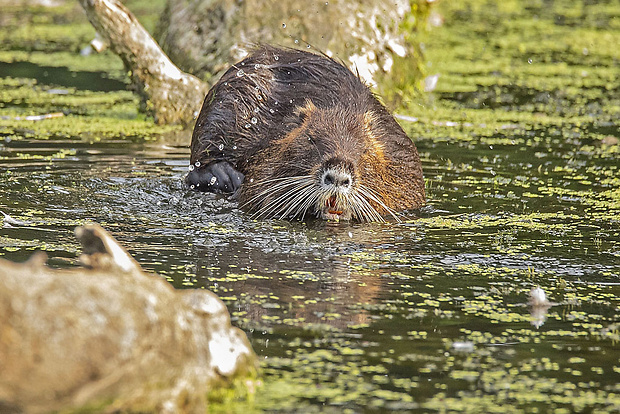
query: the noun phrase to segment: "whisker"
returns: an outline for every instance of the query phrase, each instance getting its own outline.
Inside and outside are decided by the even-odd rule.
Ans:
[[[298,216],[300,212],[303,212],[302,217],[302,221],[309,208],[317,202],[319,198],[319,193],[315,191],[314,191],[310,193],[310,196],[312,197],[308,197],[304,203],[300,205],[298,209],[295,214],[295,216]]]
[[[300,176],[295,176],[283,177],[268,179],[263,180],[254,182],[252,185],[261,185],[278,181],[296,181],[302,179],[306,179],[314,177],[311,175],[302,175]]]
[[[281,194],[263,204],[254,215],[255,217],[276,216],[278,213],[278,209],[285,212],[292,204],[298,202],[296,201],[300,196],[299,194],[292,198],[290,196],[299,193],[303,193],[307,191],[307,188],[311,187],[314,183],[312,180],[305,179],[288,185],[293,188],[284,187]]]
[[[284,191],[270,200],[267,204],[268,205],[275,203],[273,202],[282,203],[287,206],[291,204],[295,200],[299,193],[304,191],[311,186],[312,186],[312,182],[301,182],[296,185],[284,190]],[[292,198],[288,196],[294,197]]]
[[[294,212],[293,217],[297,217],[301,207],[307,203],[311,195],[317,191],[312,187],[314,186],[309,186],[303,190],[288,204],[288,208],[282,213],[281,218],[288,217],[293,210]]]
[[[368,222],[375,221],[384,222],[385,220],[368,201],[363,197],[361,193],[358,195],[356,195],[360,208],[364,216]]]
[[[365,211],[364,210],[364,206],[362,200],[360,200],[360,196],[356,194],[353,195],[354,202],[352,203],[351,204],[351,208],[353,212],[354,217],[356,217],[358,221],[362,222],[366,221],[370,221]]]
[[[295,188],[293,193],[291,197],[290,197],[282,203],[279,202],[269,203],[274,205],[279,208],[282,213],[280,214],[280,218],[287,216],[288,212],[298,204],[302,201],[306,193],[308,193],[310,186],[306,185]],[[275,216],[280,213],[274,213]]]
[[[258,182],[252,184],[252,186],[261,186],[275,182],[277,182],[274,186],[269,186],[262,191],[256,194],[241,205],[242,208],[264,196],[269,194],[273,194],[281,190],[286,190],[287,187],[292,186],[296,184],[304,182],[313,177],[311,176],[297,176],[293,177],[288,177],[266,180]]]
[[[286,190],[271,200],[263,201],[263,203],[257,211],[254,216],[257,217],[271,217],[276,215],[278,210],[283,208],[282,205],[284,203],[288,204],[287,198],[292,194],[294,194],[299,191],[299,187],[293,187],[293,188]]]
[[[258,187],[260,191],[254,194],[241,205],[242,208],[250,205],[250,210],[254,210],[252,218],[304,218],[312,206],[325,202],[330,198],[335,197],[337,203],[350,211],[352,217],[362,222],[385,222],[385,217],[374,207],[373,203],[381,207],[398,222],[402,222],[397,214],[383,202],[377,193],[364,185],[358,185],[357,190],[347,194],[336,191],[317,188],[314,175],[302,175],[298,176],[271,178],[253,183],[252,186]],[[268,187],[261,190],[263,186]]]
[[[363,198],[364,193],[360,192],[362,203],[364,205],[370,219],[371,217],[373,221],[385,222],[385,219],[369,201],[364,196]]]
[[[371,199],[384,208],[397,222],[401,222],[400,218],[399,218],[393,210],[388,207],[375,195],[371,189],[362,185],[359,185],[358,191],[363,195]]]

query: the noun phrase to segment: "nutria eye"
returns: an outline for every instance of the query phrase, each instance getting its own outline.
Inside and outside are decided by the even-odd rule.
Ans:
[[[335,181],[335,179],[333,175],[331,174],[326,174],[323,179],[323,183],[326,185],[333,185]]]

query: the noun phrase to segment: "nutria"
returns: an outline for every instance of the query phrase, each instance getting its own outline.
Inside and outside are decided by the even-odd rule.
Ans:
[[[315,216],[326,219],[355,219],[361,221],[382,221],[387,214],[396,217],[398,211],[418,208],[425,203],[424,183],[420,161],[416,147],[393,117],[359,78],[342,64],[326,56],[299,50],[263,46],[229,69],[207,94],[192,135],[190,172],[185,180],[192,189],[220,193],[234,193],[242,208],[257,217],[300,218]]]

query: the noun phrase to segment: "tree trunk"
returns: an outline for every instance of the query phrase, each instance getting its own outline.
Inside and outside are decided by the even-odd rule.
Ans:
[[[130,72],[132,83],[146,103],[146,110],[152,114],[158,124],[178,123],[188,125],[192,123],[199,110],[208,88],[207,84],[199,79],[182,71],[174,65],[150,35],[127,8],[119,0],[79,0],[86,13],[88,19],[100,35],[108,41],[112,50],[121,57],[127,70]]]
[[[415,82],[421,80],[423,67],[418,39],[413,37],[427,26],[427,19],[432,0],[320,0],[168,0],[154,36],[167,54],[182,69],[201,77],[215,76],[245,56],[255,44],[262,43],[307,49],[327,54],[343,61],[355,71],[368,83],[373,85],[382,82],[384,76],[392,72],[393,67],[399,65],[406,68]]]

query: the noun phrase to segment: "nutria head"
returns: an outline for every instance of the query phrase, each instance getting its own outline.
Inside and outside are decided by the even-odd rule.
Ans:
[[[396,211],[419,207],[423,202],[424,195],[421,171],[415,147],[394,121],[395,128],[385,128],[378,119],[380,115],[368,110],[359,110],[353,105],[337,105],[326,108],[318,108],[310,101],[306,101],[305,105],[298,107],[286,122],[290,127],[290,132],[259,152],[247,163],[249,167],[239,197],[242,208],[252,212],[258,218],[304,218],[313,215],[324,219],[370,221],[383,221],[384,216],[391,215],[397,219]],[[386,157],[386,145],[395,141],[406,143],[400,150],[405,156]],[[422,188],[422,201],[411,197],[419,195],[419,187],[408,175],[413,172]],[[399,139],[385,139],[384,135],[395,133],[405,135]],[[407,141],[413,149],[416,158],[411,160],[410,148],[405,148]],[[412,185],[416,187],[416,191],[410,190]]]

